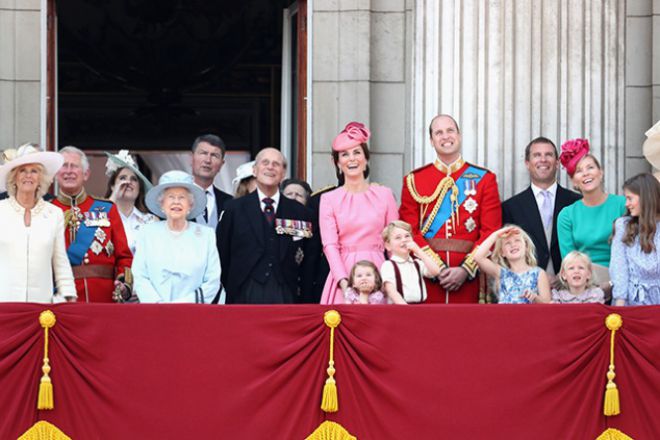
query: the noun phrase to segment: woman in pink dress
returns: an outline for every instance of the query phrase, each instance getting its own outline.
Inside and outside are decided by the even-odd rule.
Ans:
[[[321,299],[321,304],[344,304],[344,294],[348,286],[349,273],[354,264],[361,260],[369,260],[379,267],[384,262],[384,250],[381,233],[385,226],[390,222],[398,219],[398,207],[391,190],[386,187],[370,183],[366,180],[369,174],[368,160],[369,150],[366,143],[371,135],[369,131],[362,123],[350,122],[334,140],[332,146],[332,154],[340,187],[321,196],[319,212],[319,223],[322,243],[330,268]]]

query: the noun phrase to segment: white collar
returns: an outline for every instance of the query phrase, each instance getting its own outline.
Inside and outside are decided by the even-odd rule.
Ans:
[[[532,183],[530,184],[531,188],[535,197],[538,197],[541,192],[545,190],[541,188]],[[551,193],[553,197],[553,199],[556,195],[558,185],[556,180],[551,186],[547,188],[547,191]]]
[[[278,205],[280,198],[280,192],[278,191],[272,196],[269,197],[274,201],[273,205],[276,207]],[[263,199],[270,196],[265,195],[257,186],[257,192],[259,200],[261,204],[264,204]]]
[[[406,259],[403,258],[393,254],[390,256],[390,260],[395,262],[400,263],[412,262],[413,260],[411,256],[407,256],[409,257]]]

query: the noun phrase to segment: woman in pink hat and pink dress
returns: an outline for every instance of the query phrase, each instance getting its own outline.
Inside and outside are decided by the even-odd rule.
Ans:
[[[336,190],[323,194],[320,201],[319,218],[321,238],[330,269],[321,298],[321,304],[344,304],[344,295],[348,287],[348,278],[352,267],[358,260],[369,260],[379,268],[384,260],[384,250],[381,233],[384,227],[392,221],[398,219],[398,207],[391,190],[386,187],[368,182],[369,169],[368,165],[369,153],[367,142],[370,136],[369,130],[362,123],[350,122],[334,140],[332,146],[332,155],[340,186]]]

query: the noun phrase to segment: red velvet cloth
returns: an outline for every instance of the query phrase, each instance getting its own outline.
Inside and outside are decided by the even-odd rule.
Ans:
[[[55,404],[53,411],[37,411],[36,406],[43,352],[43,332],[37,319],[44,306],[31,304],[4,304],[0,308],[0,439],[15,439],[40,419],[48,420],[74,439],[167,439],[186,438],[305,439],[324,419],[336,420],[359,439],[594,439],[608,427],[615,427],[637,440],[660,439],[660,307],[614,308],[594,305],[336,306],[343,319],[336,333],[335,355],[340,412],[326,416],[319,408],[328,359],[329,331],[322,322],[326,306],[249,306],[65,304],[51,307],[58,319],[49,339]],[[609,358],[609,333],[603,322],[612,310],[623,315],[623,329],[616,333],[616,382],[620,391],[622,414],[608,419],[601,413]]]

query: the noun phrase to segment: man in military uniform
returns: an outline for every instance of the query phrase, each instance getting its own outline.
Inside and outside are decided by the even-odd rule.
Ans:
[[[432,119],[429,129],[430,140],[438,156],[434,162],[413,171],[404,178],[401,197],[400,218],[413,226],[413,240],[443,268],[436,282],[427,282],[428,303],[476,303],[485,301],[485,279],[479,276],[478,268],[472,257],[476,247],[494,231],[501,227],[501,207],[495,175],[487,170],[464,161],[461,155],[461,134],[456,122],[450,115],[439,115]]]
[[[116,207],[111,202],[91,197],[85,192],[84,183],[90,177],[89,163],[84,152],[74,147],[65,147],[59,151],[65,159],[64,164],[57,174],[59,193],[52,203],[64,210],[65,222],[65,237],[68,255],[73,271],[79,301],[92,302],[105,302],[120,301],[129,297],[132,281],[130,271],[133,257],[129,248],[121,219]]]

